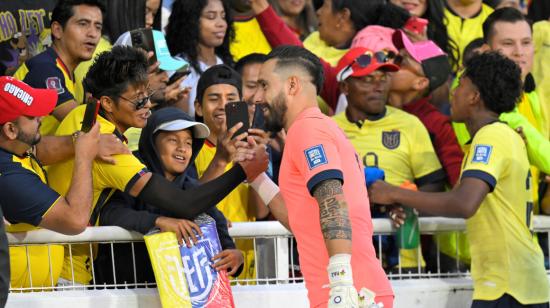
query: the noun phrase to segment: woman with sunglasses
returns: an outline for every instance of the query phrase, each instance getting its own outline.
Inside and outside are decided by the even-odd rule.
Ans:
[[[223,197],[247,178],[251,181],[267,169],[268,158],[264,147],[258,146],[253,151],[252,160],[242,161],[220,176],[204,184],[198,189],[194,188],[183,190],[162,176],[149,171],[145,165],[131,154],[115,156],[116,165],[109,165],[98,163],[93,165],[94,205],[90,220],[91,225],[97,224],[100,210],[116,190],[124,191],[146,203],[172,213],[177,217],[190,219],[216,205]],[[144,128],[150,115],[151,104],[148,99],[150,92],[147,88],[147,59],[141,51],[127,46],[116,46],[109,52],[102,53],[94,62],[85,79],[85,89],[101,102],[101,109],[96,121],[100,122],[102,132],[115,134],[121,141],[125,141],[123,134],[130,127]],[[72,259],[67,258],[62,277],[72,284],[72,280],[82,284],[88,284],[92,278],[90,270],[90,262],[93,258],[87,246],[73,245]],[[67,174],[71,174],[75,161],[70,159],[49,167],[48,179],[52,188],[62,195],[68,190]],[[85,107],[80,105],[64,119],[57,130],[57,134],[64,135],[80,129]],[[216,188],[220,194],[210,194]]]

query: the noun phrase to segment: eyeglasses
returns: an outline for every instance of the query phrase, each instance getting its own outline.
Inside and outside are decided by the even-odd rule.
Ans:
[[[150,100],[150,99],[154,94],[154,92],[151,92],[149,95],[135,101],[133,101],[122,96],[118,95],[117,97],[124,99],[126,101],[127,101],[135,106],[135,110],[139,110],[145,107],[145,106]]]

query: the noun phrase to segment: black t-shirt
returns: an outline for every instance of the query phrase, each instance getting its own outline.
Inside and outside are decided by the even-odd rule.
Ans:
[[[13,74],[19,65],[25,60],[42,52],[45,48],[44,44],[49,45],[51,41],[49,33],[51,15],[57,1],[55,0],[18,0],[16,1],[0,1],[0,75]]]

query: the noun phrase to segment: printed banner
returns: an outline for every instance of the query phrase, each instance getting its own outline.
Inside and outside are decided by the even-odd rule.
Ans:
[[[210,222],[199,224],[204,237],[200,238],[198,243],[190,248],[184,246],[180,246],[180,250],[186,277],[188,283],[192,306],[194,308],[204,307],[209,308],[223,308],[234,307],[234,303],[228,276],[226,271],[218,272],[212,267],[213,263],[212,258],[222,250],[216,228],[215,222],[212,219]]]
[[[189,248],[184,245],[179,247],[174,233],[170,232],[159,233],[152,235],[144,236],[154,272],[163,308],[172,307],[197,308],[201,307],[212,308],[229,308],[234,307],[233,298],[228,275],[226,271],[218,272],[212,267],[213,263],[212,258],[222,250],[219,240],[214,219],[199,225],[203,234],[196,245]]]
[[[154,272],[162,306],[164,308],[175,308],[179,307],[188,308],[192,307],[187,285],[176,236],[173,232],[164,232],[146,236],[144,238]]]

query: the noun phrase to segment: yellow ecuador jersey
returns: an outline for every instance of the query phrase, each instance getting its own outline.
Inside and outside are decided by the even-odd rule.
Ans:
[[[524,142],[518,134],[504,123],[497,122],[483,127],[476,133],[464,158],[461,178],[472,177],[482,180],[488,184],[491,190],[482,202],[476,213],[466,221],[467,232],[470,244],[472,278],[474,282],[473,300],[494,300],[507,293],[523,304],[545,303],[549,301],[550,286],[545,272],[543,255],[540,246],[536,243],[531,228],[531,222],[533,209],[529,163]]]
[[[392,185],[400,185],[407,181],[415,182],[418,186],[440,180],[445,178],[444,172],[435,152],[428,133],[426,129],[417,117],[387,105],[385,116],[377,120],[366,120],[361,124],[352,123],[347,118],[344,111],[333,118],[354,146],[365,166],[374,166],[384,170],[385,174],[385,180]]]
[[[464,49],[470,42],[478,38],[483,38],[483,32],[482,25],[485,20],[493,11],[493,9],[485,4],[482,4],[481,10],[474,16],[466,19],[453,12],[451,8],[447,6],[444,11],[444,20],[449,38],[453,40],[457,44],[458,50],[458,55],[455,54],[462,64],[462,57]],[[459,68],[455,67],[455,71]]]
[[[57,108],[61,105],[70,101],[75,101],[79,104],[84,101],[84,90],[81,82],[75,81],[73,74],[58,56],[54,49],[50,47],[43,52],[28,60],[15,72],[14,77],[23,81],[33,87],[40,88],[54,89],[58,92]],[[42,135],[54,135],[60,122],[52,115],[44,117],[40,130]]]
[[[237,17],[233,23],[235,34],[235,39],[230,41],[230,51],[235,61],[237,61],[243,57],[252,53],[258,53],[267,54],[271,51],[271,47],[264,35],[258,22],[255,17],[250,17],[252,18],[240,20]]]
[[[377,167],[385,171],[385,181],[393,185],[400,185],[407,181],[414,182],[419,186],[445,179],[445,174],[434,150],[428,132],[418,118],[401,110],[387,106],[385,115],[377,120],[366,120],[361,124],[351,123],[346,116],[346,112],[340,113],[333,118],[353,145],[360,156],[364,166]],[[401,266],[405,268],[418,267],[417,249],[400,249],[401,261]],[[425,262],[421,260],[421,264],[425,267]]]
[[[45,185],[46,179],[44,172],[37,161],[29,156],[21,157],[0,149],[0,175],[13,185],[22,190],[20,194],[13,191],[4,195],[2,199],[15,208],[4,208],[4,217],[14,223],[5,225],[6,232],[16,233],[39,229],[35,227],[57,201],[61,197]],[[56,285],[62,269],[64,251],[62,245],[30,245],[26,246],[9,246],[10,266],[10,284],[12,288],[47,287],[51,287]],[[15,223],[15,221],[25,221],[34,223]],[[9,191],[13,187],[2,187]],[[24,193],[29,198],[22,199]]]
[[[309,50],[317,56],[322,59],[331,64],[331,66],[337,66],[338,62],[342,57],[349,49],[339,49],[329,46],[323,41],[321,39],[318,30],[310,34],[303,42],[305,48]]]
[[[255,210],[249,206],[248,194],[249,184],[242,183],[217,204],[217,208],[222,212],[229,221],[234,222],[248,222],[255,221]],[[243,270],[237,279],[255,279],[255,273],[254,245],[252,240],[236,240],[235,242],[238,249],[242,251],[244,258]],[[216,151],[216,146],[211,143],[206,139],[204,145],[194,161],[199,178],[203,176],[214,156]],[[233,165],[229,164],[224,171],[228,171]]]
[[[522,93],[521,100],[517,105],[517,111],[528,120],[531,125],[544,135],[544,134],[541,130],[543,123],[540,104],[539,103],[537,92],[533,91],[528,93]],[[531,172],[533,185],[532,190],[535,214],[539,212],[539,198],[538,191],[540,175],[540,170],[535,166],[531,164]],[[467,146],[466,143],[470,138],[469,133],[464,123],[457,123],[453,122],[452,125],[458,140],[464,151]],[[501,114],[501,120],[505,114]]]
[[[90,221],[90,225],[96,225],[101,207],[105,204],[115,190],[128,191],[139,178],[147,172],[145,166],[134,156],[130,154],[115,155],[116,165],[109,164],[102,162],[94,161],[92,169],[93,183],[93,206]],[[60,194],[65,195],[69,188],[74,162],[74,158],[55,165],[48,166],[48,178],[50,186]],[[88,284],[91,279],[90,254],[90,245],[73,245],[72,251],[74,271],[74,278],[76,282],[83,284]],[[68,135],[80,128],[86,106],[82,105],[72,110],[60,124],[55,135]],[[100,124],[100,129],[103,134],[113,133],[123,140],[125,139],[116,129],[113,124],[100,115],[97,118]],[[65,262],[61,278],[72,280],[71,262],[69,253],[66,250],[65,257]]]
[[[541,103],[541,107],[546,126],[545,128],[547,136],[550,134],[550,61],[547,60],[550,59],[550,21],[547,20],[537,22],[533,26],[533,41],[535,52],[532,73],[535,79],[537,86],[536,90],[538,94]]]

